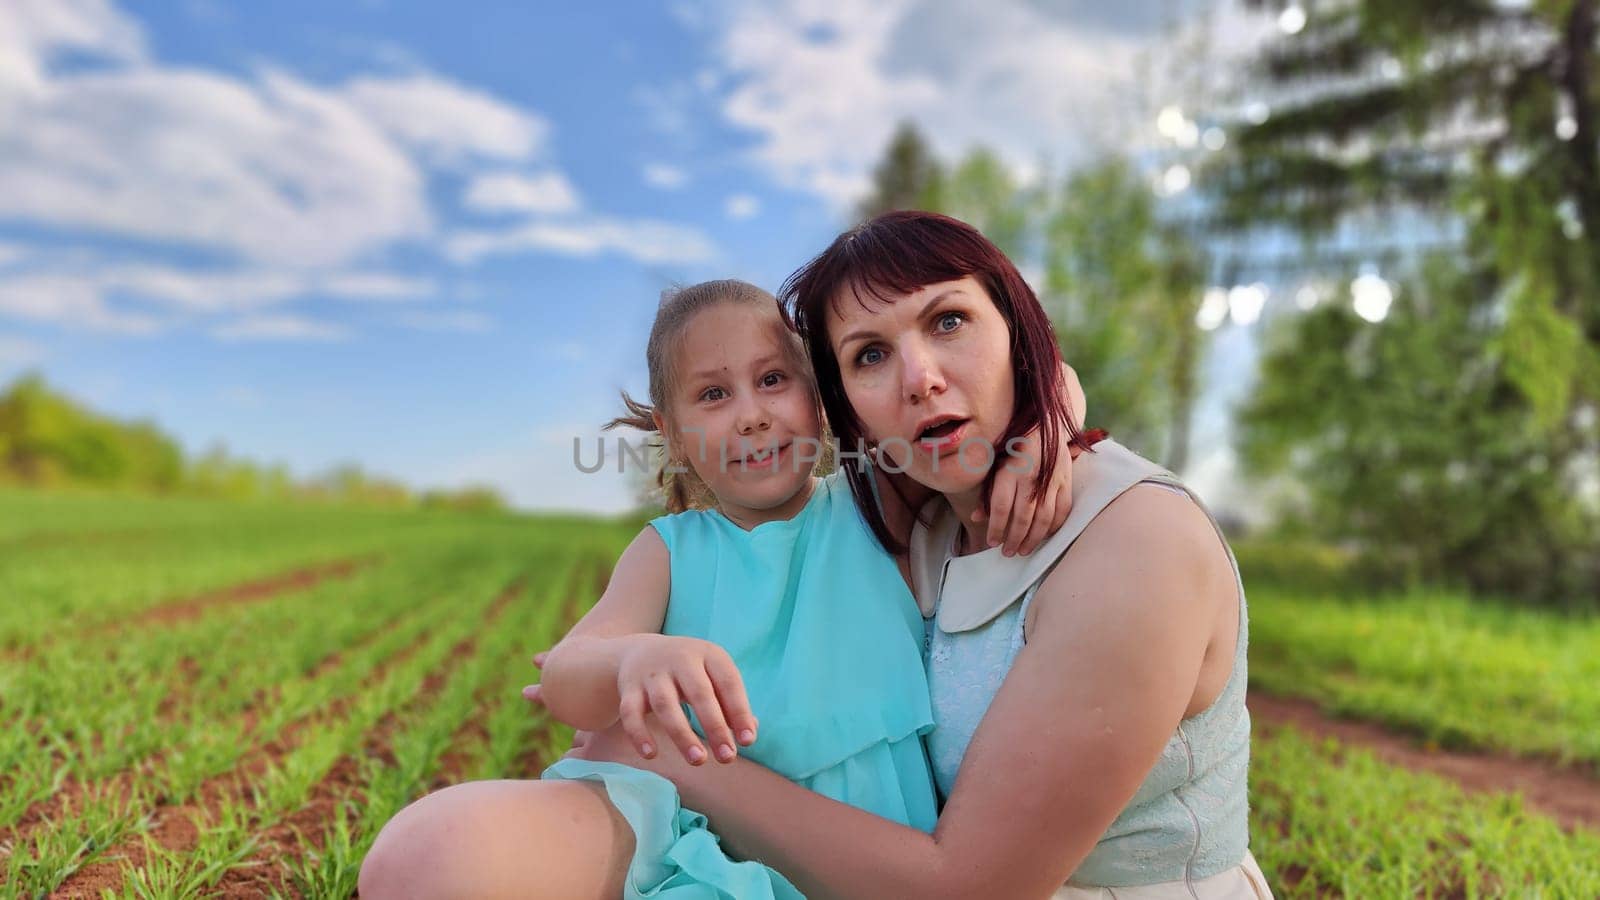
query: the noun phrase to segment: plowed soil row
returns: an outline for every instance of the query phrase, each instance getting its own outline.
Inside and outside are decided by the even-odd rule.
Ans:
[[[235,769],[205,782],[194,800],[180,806],[163,805],[154,810],[154,820],[147,833],[135,834],[118,848],[74,874],[55,892],[58,897],[99,897],[102,889],[118,889],[126,871],[146,864],[150,842],[179,854],[195,848],[201,837],[195,822],[213,822],[226,804],[248,798],[251,784],[295,750],[303,731],[327,721],[336,721],[355,700],[354,695],[334,702],[323,714],[294,724],[279,737],[245,757]],[[428,675],[406,708],[419,708],[437,694],[456,665],[472,656],[477,642],[469,636],[446,652],[445,668]],[[402,665],[427,642],[427,634],[393,657],[363,681],[363,689],[380,683],[395,666]],[[520,579],[502,591],[485,614],[485,626],[494,622],[523,588]],[[347,755],[337,762],[325,781],[340,772],[345,779],[358,775],[357,760]],[[393,712],[385,715],[372,731],[386,743],[399,714]],[[239,895],[262,897],[259,885]],[[307,819],[296,813],[289,819],[304,824]],[[274,830],[270,829],[257,839],[267,839]]]
[[[76,642],[151,626],[168,626],[194,619],[215,607],[259,603],[289,592],[307,590],[331,578],[347,578],[364,568],[381,562],[381,555],[374,554],[334,560],[330,562],[300,567],[273,575],[251,580],[185,597],[164,601],[127,617],[97,624],[72,632],[69,638]],[[0,649],[0,662],[27,662],[37,657],[37,645]]]
[[[76,639],[95,634],[135,627],[173,624],[193,619],[217,606],[250,604],[263,601],[291,591],[305,591],[330,578],[347,578],[360,570],[376,563],[382,557],[369,555],[337,560],[323,564],[313,565],[207,592],[184,599],[162,603],[128,618],[76,635]]]
[[[0,829],[0,846],[18,846],[29,839],[34,829],[59,821],[68,810],[80,808],[86,793],[92,789],[106,789],[116,796],[125,798],[131,796],[137,779],[146,772],[159,770],[167,755],[163,751],[132,763],[130,768],[107,779],[92,781],[69,777],[48,797],[32,805],[14,825]],[[312,682],[339,667],[346,655],[379,640],[403,623],[394,622],[364,637],[356,645],[335,651],[301,677]],[[243,721],[246,738],[255,733],[260,712],[273,704],[278,693],[276,689],[258,695],[238,711],[238,715]],[[170,717],[184,706],[185,696],[175,695],[163,701],[163,713]],[[178,662],[180,667],[194,668],[193,660],[186,658]],[[426,636],[419,636],[415,646],[419,646]]]
[[[247,754],[232,771],[213,777],[200,786],[194,798],[184,804],[159,803],[152,812],[148,831],[136,832],[67,879],[55,894],[62,897],[98,897],[102,889],[120,887],[126,869],[143,867],[148,859],[150,842],[178,853],[195,846],[200,836],[194,820],[212,821],[223,806],[249,796],[250,785],[294,750],[306,730],[341,717],[362,690],[380,684],[387,674],[425,646],[429,635],[424,634],[369,674],[354,694],[337,700],[323,711],[290,724],[279,736]],[[518,589],[515,585],[496,598],[487,615],[491,617],[502,611]],[[452,648],[447,660],[460,660],[471,650],[470,639]],[[425,695],[438,673],[430,675],[418,697]]]
[[[339,802],[363,787],[358,757],[343,757],[313,790],[303,807],[258,836],[258,848],[247,864],[230,870],[219,887],[223,898],[251,898],[292,893],[279,862],[292,855],[321,849],[322,828],[339,813]],[[464,781],[473,758],[471,748],[482,746],[489,740],[488,719],[492,712],[491,698],[481,693],[474,697],[474,713],[456,730],[426,790],[430,792]],[[390,750],[396,718],[391,715],[382,720],[365,741],[362,756],[376,757],[394,764]],[[520,759],[516,772],[503,773],[503,777],[535,777],[549,761],[543,758],[541,733],[530,734],[527,753]],[[583,614],[578,593],[567,599],[561,633]],[[597,565],[594,580],[598,596],[608,582],[609,568]],[[354,828],[358,810],[348,809],[347,826]],[[433,685],[433,693],[443,684],[442,678]]]

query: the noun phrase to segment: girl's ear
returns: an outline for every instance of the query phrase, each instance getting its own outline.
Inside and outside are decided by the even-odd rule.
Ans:
[[[676,441],[673,435],[669,432],[667,423],[659,410],[652,410],[651,417],[654,428],[661,438],[664,452],[669,461],[674,458]]]

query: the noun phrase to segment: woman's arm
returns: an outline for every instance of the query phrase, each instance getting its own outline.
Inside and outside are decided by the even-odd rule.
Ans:
[[[745,763],[711,772],[670,765],[661,770],[678,782],[686,804],[706,814],[731,849],[777,867],[811,897],[1047,897],[1077,868],[1138,788],[1178,724],[1194,693],[1218,604],[1235,600],[1231,572],[1207,518],[1193,503],[1166,491],[1135,489],[1108,507],[1041,587],[1035,601],[1038,613],[1025,645],[975,736],[934,834],[926,835],[812,793],[756,765]],[[627,753],[604,735],[585,750],[600,755]]]

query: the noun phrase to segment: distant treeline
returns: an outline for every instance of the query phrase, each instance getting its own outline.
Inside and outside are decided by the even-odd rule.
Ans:
[[[122,421],[93,411],[52,388],[36,372],[19,378],[0,395],[0,481],[39,487],[102,487],[242,499],[286,499],[395,507],[424,507],[472,510],[504,510],[507,504],[496,490],[483,486],[418,492],[395,480],[369,474],[353,463],[342,465],[309,479],[295,480],[284,464],[264,464],[231,455],[220,445],[193,459],[186,455],[178,442],[148,421]]]

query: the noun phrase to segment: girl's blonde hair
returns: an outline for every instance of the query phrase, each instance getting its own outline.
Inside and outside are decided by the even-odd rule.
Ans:
[[[809,384],[812,380],[799,337],[784,325],[774,295],[754,285],[736,279],[722,279],[664,290],[647,344],[646,355],[649,380],[649,403],[639,402],[623,390],[622,398],[627,414],[613,419],[603,427],[608,430],[623,425],[653,434],[657,439],[650,445],[659,449],[662,457],[655,479],[668,513],[713,507],[716,499],[681,454],[671,434],[676,431],[672,423],[670,401],[676,392],[678,376],[677,354],[690,321],[703,310],[726,303],[768,308],[773,313],[774,323],[795,363],[807,367],[802,373]],[[659,412],[668,433],[658,431],[653,418]]]

